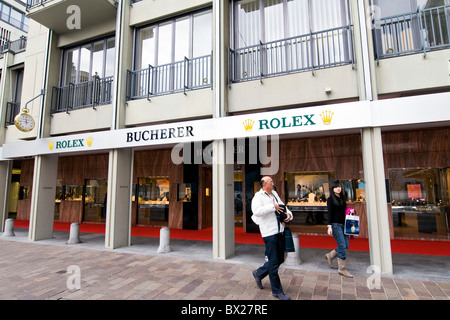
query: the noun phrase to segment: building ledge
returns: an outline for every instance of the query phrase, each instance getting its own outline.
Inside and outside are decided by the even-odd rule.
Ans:
[[[29,1],[27,16],[32,19],[59,34],[67,33],[72,31],[90,27],[97,24],[102,21],[109,20],[116,18],[117,7],[114,0],[43,0],[41,1],[31,0],[32,6]]]

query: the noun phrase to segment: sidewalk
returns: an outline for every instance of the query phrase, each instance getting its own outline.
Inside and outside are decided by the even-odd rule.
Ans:
[[[158,299],[165,300],[273,300],[268,278],[263,280],[264,290],[256,287],[251,272],[263,263],[264,249],[263,245],[236,244],[236,256],[224,261],[212,259],[211,242],[201,241],[171,240],[172,253],[157,254],[159,239],[154,238],[132,237],[133,246],[111,250],[104,249],[104,234],[81,234],[82,244],[65,245],[70,233],[54,231],[54,239],[31,242],[27,239],[28,229],[17,229],[14,237],[0,237],[0,299],[27,300],[79,300],[131,299],[136,300]],[[370,290],[367,286],[367,279],[374,276],[366,271],[369,266],[369,253],[352,251],[348,255],[348,270],[356,276],[352,279],[342,277],[328,267],[322,255],[328,250],[300,248],[301,265],[293,266],[282,265],[279,272],[285,292],[294,300],[415,300],[450,300],[450,257],[394,254],[394,276],[380,276],[379,288]],[[77,278],[80,285],[77,289]]]

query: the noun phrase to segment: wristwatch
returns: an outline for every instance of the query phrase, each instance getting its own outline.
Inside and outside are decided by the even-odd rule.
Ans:
[[[15,117],[14,122],[15,126],[21,131],[24,132],[28,132],[34,129],[35,125],[35,122],[32,116],[28,113],[28,109],[23,109],[21,113],[20,113]]]

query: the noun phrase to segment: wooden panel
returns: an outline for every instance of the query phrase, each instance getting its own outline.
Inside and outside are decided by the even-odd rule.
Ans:
[[[171,149],[163,149],[161,150],[154,150],[136,151],[134,157],[133,183],[136,184],[139,177],[160,176],[168,176],[170,184],[169,189],[169,220],[168,227],[170,228],[181,229],[183,221],[183,207],[181,202],[177,202],[177,184],[183,182],[183,165],[175,165],[171,160]],[[135,223],[135,218],[132,223]]]
[[[82,222],[82,218],[83,202],[81,201],[62,201],[60,204],[59,222],[68,222],[72,223],[75,222],[81,223]]]
[[[382,134],[384,159],[386,172],[387,174],[389,168],[404,168],[427,167],[438,167],[436,168],[448,167],[450,163],[450,128],[416,130],[397,132],[386,132]]]
[[[27,160],[22,160],[21,163],[20,186],[32,186],[33,182],[34,164],[34,159],[29,159]]]

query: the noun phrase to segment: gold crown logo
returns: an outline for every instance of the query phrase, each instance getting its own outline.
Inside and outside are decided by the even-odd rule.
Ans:
[[[92,145],[93,138],[90,136],[86,138],[88,148],[89,147]]]
[[[52,150],[54,147],[54,141],[49,141],[48,144],[49,150]]]
[[[254,123],[255,122],[251,119],[248,119],[244,121],[243,124],[246,131],[251,131],[253,127]]]
[[[332,118],[334,114],[333,112],[326,110],[320,114],[320,116],[322,120],[325,125],[329,125],[331,122]]]

